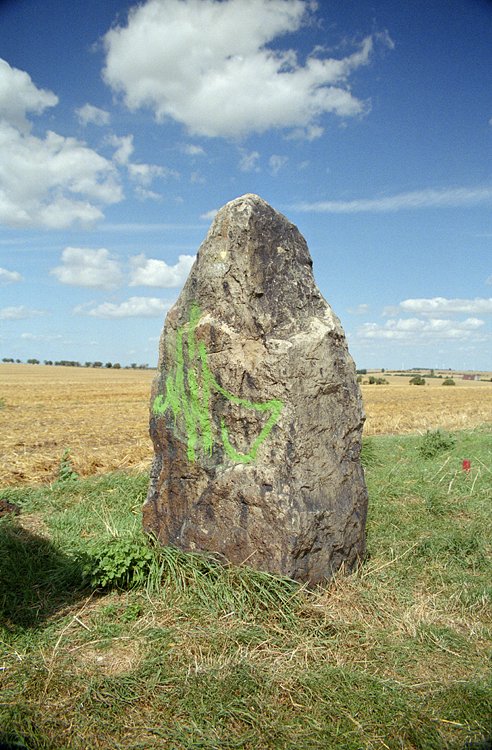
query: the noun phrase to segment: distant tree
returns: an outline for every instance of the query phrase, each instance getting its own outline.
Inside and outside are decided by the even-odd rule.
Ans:
[[[372,376],[369,376],[368,384],[374,384],[379,385],[384,384],[388,384],[388,381],[384,378],[380,377],[376,377],[371,375]]]
[[[137,365],[136,363],[132,363],[131,365],[131,369],[137,369]]]
[[[121,367],[120,363],[114,363],[113,365],[113,369],[121,369]]]
[[[12,358],[4,358],[3,357],[2,362],[7,363],[14,363],[14,359]]]
[[[21,363],[21,360],[20,359],[16,359],[15,362],[17,363]]]
[[[87,368],[92,366],[93,363],[91,362],[85,362],[84,366]]]
[[[53,361],[49,360],[44,360],[44,364],[48,366],[52,366],[53,365]]]
[[[35,358],[30,358],[32,359],[28,359],[27,362],[29,364],[37,365],[41,363],[40,362],[39,360]]]
[[[357,369],[356,372],[356,374],[360,374],[363,375],[367,374],[367,369]]]
[[[113,367],[113,364],[110,362],[108,362],[105,364],[105,368],[109,368],[108,369]]]
[[[425,385],[426,383],[425,379],[421,376],[417,375],[410,379],[409,383],[413,385]]]
[[[448,377],[444,379],[442,383],[443,386],[454,386],[456,385],[455,382],[453,378]]]
[[[95,361],[92,366],[95,368],[101,368],[102,366],[102,362],[98,361]]]

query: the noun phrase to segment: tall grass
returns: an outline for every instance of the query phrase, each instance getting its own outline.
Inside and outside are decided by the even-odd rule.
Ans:
[[[140,532],[140,512],[148,477],[121,474],[55,484],[48,488],[8,489],[1,494],[22,507],[21,516],[0,521],[0,604],[3,620],[0,660],[0,742],[17,742],[30,749],[137,748],[344,749],[462,750],[467,742],[482,742],[491,734],[492,696],[490,668],[492,577],[490,533],[492,434],[486,430],[460,433],[432,457],[422,456],[423,437],[371,438],[363,451],[370,497],[367,558],[354,576],[339,575],[324,587],[310,593],[283,579],[147,543]],[[106,572],[120,569],[126,574],[103,581]],[[470,471],[463,471],[463,458],[471,462]],[[143,575],[132,575],[144,561]]]

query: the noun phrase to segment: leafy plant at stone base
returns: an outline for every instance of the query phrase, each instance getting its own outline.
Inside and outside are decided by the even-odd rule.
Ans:
[[[441,432],[439,429],[435,431],[428,431],[423,437],[418,448],[419,455],[427,459],[432,459],[441,453],[445,452],[453,448],[456,442],[456,439],[453,435]]]
[[[77,473],[74,470],[72,463],[69,449],[65,449],[60,461],[58,469],[57,482],[69,482],[77,480],[79,478]]]
[[[83,570],[84,578],[89,581],[92,588],[99,589],[119,588],[127,589],[144,584],[151,576],[158,566],[158,561],[146,538],[142,534],[126,537],[116,537],[99,546],[87,557]]]

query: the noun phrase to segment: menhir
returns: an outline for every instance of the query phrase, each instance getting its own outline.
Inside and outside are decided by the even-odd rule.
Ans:
[[[330,578],[341,566],[350,571],[364,554],[367,493],[359,457],[364,415],[353,362],[349,354],[341,325],[315,284],[309,250],[297,228],[256,195],[248,194],[228,203],[217,214],[176,304],[169,310],[161,338],[158,371],[152,390],[150,429],[155,451],[148,497],[143,510],[144,528],[166,545],[218,554],[226,559],[313,585]]]

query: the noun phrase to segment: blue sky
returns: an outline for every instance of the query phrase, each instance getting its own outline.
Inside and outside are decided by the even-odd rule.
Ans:
[[[175,301],[216,209],[247,191],[257,193],[297,225],[309,244],[318,286],[341,320],[357,367],[492,369],[492,95],[492,4],[486,0],[348,0],[318,3],[299,0],[149,0],[137,4],[120,0],[2,0],[0,10],[0,357],[157,364],[158,339],[167,309]]]

